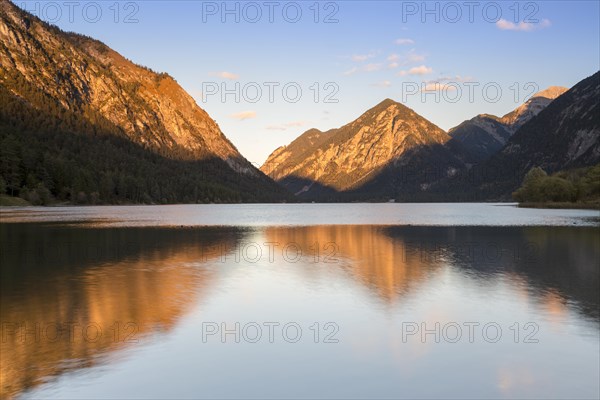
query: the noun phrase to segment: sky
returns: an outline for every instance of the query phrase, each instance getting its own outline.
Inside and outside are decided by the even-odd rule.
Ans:
[[[84,34],[96,38],[134,62],[171,75],[217,122],[224,133],[250,162],[260,165],[275,148],[287,144],[311,127],[325,130],[342,126],[385,99],[390,98],[404,104],[443,129],[447,130],[480,113],[503,115],[526,101],[533,93],[551,86],[571,87],[600,69],[600,1],[326,1],[113,1],[12,1],[19,6],[65,30]]]

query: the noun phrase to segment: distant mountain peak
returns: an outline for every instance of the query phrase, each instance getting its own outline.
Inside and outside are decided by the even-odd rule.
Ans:
[[[510,129],[513,133],[534,117],[551,103],[555,99],[567,91],[567,88],[558,86],[552,86],[544,90],[536,93],[532,96],[523,104],[501,118],[499,121],[510,127]]]
[[[359,121],[364,118],[368,118],[373,115],[377,115],[391,107],[405,108],[405,106],[391,99],[387,98],[382,101],[378,103],[374,106],[364,112],[356,121]]]
[[[374,108],[383,107],[387,107],[391,105],[399,105],[401,104],[392,99],[388,98],[386,98],[375,106]]]
[[[506,171],[496,178],[494,195],[507,195],[519,185],[523,176],[533,167],[540,167],[549,173],[564,169],[594,165],[600,161],[600,108],[600,70],[593,75],[584,79],[565,92],[565,88],[551,87],[535,95],[530,99],[535,105],[535,100],[547,105],[521,127],[512,135],[503,149],[487,161],[483,168],[489,171]],[[482,187],[490,184],[485,182]],[[550,96],[556,97],[553,101]]]
[[[447,133],[409,108],[391,99],[387,98],[366,111],[353,121],[337,129],[333,129],[324,133],[312,130],[307,131],[287,146],[274,151],[261,169],[274,179],[280,181],[295,193],[308,193],[314,185],[316,189],[325,187],[338,191],[345,191],[357,189],[370,182],[372,177],[383,169],[398,162],[410,162],[414,153],[430,146],[440,146],[450,139]],[[299,181],[301,186],[296,187]]]
[[[531,98],[542,97],[550,99],[554,99],[558,97],[570,89],[560,86],[551,86],[543,90],[538,92],[531,96]]]
[[[534,94],[525,102],[510,112],[501,117],[489,114],[480,114],[469,120],[463,122],[457,126],[450,129],[449,133],[453,138],[450,144],[455,150],[461,153],[464,161],[468,163],[476,163],[486,160],[501,149],[518,129],[534,117],[551,103],[555,99],[565,93],[569,89],[559,86],[551,86]]]
[[[501,118],[497,116],[492,114],[482,113],[477,115],[476,118],[487,118],[492,119],[497,121]]]

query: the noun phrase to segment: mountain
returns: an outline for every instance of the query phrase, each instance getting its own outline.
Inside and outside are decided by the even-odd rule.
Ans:
[[[556,98],[569,89],[562,87],[553,86],[535,94],[519,107],[502,117],[486,114],[481,114],[449,130],[449,134],[452,138],[448,144],[455,153],[463,153],[461,157],[466,163],[473,164],[479,163],[488,159],[505,145],[510,137],[522,126],[546,107]]]
[[[408,108],[388,98],[345,126],[324,132],[314,129],[307,131],[287,146],[280,147],[272,153],[260,169],[302,199],[309,200],[334,201],[380,200],[421,201],[510,200],[510,195],[520,184],[527,171],[534,166],[540,166],[550,173],[563,169],[594,165],[600,161],[599,78],[598,73],[568,90],[560,87],[552,87],[536,94],[524,104],[502,117],[481,115],[460,125],[448,134]]]
[[[277,148],[269,157],[261,168],[261,170],[275,180],[279,180],[285,177],[285,171],[292,169],[303,161],[329,137],[328,133],[324,133],[317,129],[310,129],[301,135],[288,145]]]
[[[505,125],[509,126],[514,133],[518,129],[538,114],[545,108],[555,99],[566,92],[568,88],[556,86],[552,86],[531,96],[525,103],[501,118],[501,122]]]
[[[487,159],[502,148],[510,137],[512,133],[510,127],[504,124],[501,118],[491,115],[485,114],[481,114],[469,120],[465,121],[455,127],[450,129],[448,133],[452,138],[447,144],[455,153],[460,154],[462,159],[467,163],[472,164],[476,164]]]
[[[10,148],[6,156],[14,161],[13,165],[3,162],[2,178],[13,194],[35,190],[40,184],[57,197],[62,197],[61,191],[83,193],[87,197],[98,191],[99,201],[185,202],[190,201],[250,201],[282,198],[282,191],[244,158],[222,132],[217,124],[168,74],[158,73],[133,63],[99,41],[77,34],[64,32],[42,21],[5,0],[0,0],[0,99],[2,103],[0,126],[3,144]],[[134,197],[116,189],[120,181],[129,181]],[[65,181],[59,171],[72,167],[79,171]],[[109,181],[105,193],[92,182]],[[26,152],[33,152],[37,162],[24,162],[29,156]],[[102,155],[97,153],[109,154],[110,166]]]
[[[402,192],[409,194],[419,190],[462,165],[443,145],[450,139],[447,133],[410,109],[390,99],[386,99],[363,114],[356,120],[342,127],[324,132],[314,129],[309,130],[295,140],[290,145],[278,148],[268,158],[260,169],[301,198],[346,200],[395,198]]]
[[[533,167],[540,167],[550,174],[560,170],[596,165],[600,161],[600,71],[583,80],[551,102],[536,115],[522,125],[508,140],[505,146],[487,161],[464,172],[458,174],[434,188],[438,193],[470,193],[471,199],[510,199],[511,194],[521,183],[526,173]],[[470,189],[463,183],[470,182]]]

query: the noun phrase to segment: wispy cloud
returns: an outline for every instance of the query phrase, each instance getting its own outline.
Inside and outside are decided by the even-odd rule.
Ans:
[[[421,90],[425,92],[442,91],[456,91],[458,88],[460,83],[473,81],[475,79],[471,77],[464,77],[460,75],[453,76],[442,76],[436,79],[425,82],[425,86]]]
[[[475,79],[471,77],[464,77],[460,75],[456,75],[454,76],[441,76],[438,78],[434,80],[430,81],[431,82],[453,82],[457,83],[462,82],[467,82],[472,81]]]
[[[212,74],[223,79],[234,80],[235,80],[239,79],[239,75],[237,74],[225,71],[223,71]]]
[[[388,80],[384,80],[384,81],[373,83],[372,82],[371,86],[382,88],[386,88],[392,86],[392,82]]]
[[[343,71],[343,75],[349,76],[354,74],[359,71],[357,67],[354,67],[350,69],[344,72]]]
[[[377,71],[381,69],[381,64],[374,63],[370,63],[370,64],[365,65],[363,69],[366,72],[372,72]]]
[[[429,74],[433,72],[433,69],[424,65],[420,65],[422,66],[413,67],[408,70],[403,70],[398,72],[399,77],[400,76],[413,75],[424,75]]]
[[[359,62],[364,62],[368,60],[376,57],[378,53],[378,51],[372,51],[367,54],[355,54],[350,57],[352,61]]]
[[[414,49],[403,55],[399,55],[394,53],[389,55],[387,58],[388,63],[387,67],[390,69],[394,69],[405,65],[419,63],[425,61],[425,56],[421,54],[416,53]]]
[[[382,66],[382,64],[378,63],[370,63],[364,65],[360,67],[354,67],[342,73],[347,76],[353,75],[359,72],[373,72],[381,70]]]
[[[343,72],[343,75],[348,76],[353,75],[360,72],[364,72],[368,73],[382,70],[383,69],[396,69],[402,66],[407,66],[425,62],[425,55],[417,53],[414,48],[404,54],[390,53],[381,63],[379,58],[368,63],[364,62],[372,58],[376,58],[380,52],[372,52],[366,55],[355,55],[350,58],[354,61],[362,63],[362,64],[354,66]],[[405,75],[409,74],[414,75],[424,74],[419,72],[418,69],[412,68],[409,70],[400,72],[400,75]],[[397,39],[404,44],[408,44],[413,43],[412,39]]]
[[[307,125],[309,121],[294,121],[288,123],[276,125],[270,125],[266,127],[266,129],[271,130],[285,131],[289,128],[301,127]]]
[[[542,29],[551,26],[551,22],[547,19],[543,19],[537,23],[524,22],[524,21],[517,23],[512,22],[504,19],[501,19],[496,22],[496,27],[502,30],[521,31],[530,31],[538,29]]]
[[[442,82],[431,81],[433,82],[428,82],[422,90],[422,91],[426,92],[445,91],[456,91],[457,89],[456,85]]]
[[[255,111],[245,111],[230,115],[230,119],[231,118],[241,121],[256,118],[257,115]]]
[[[415,43],[414,40],[407,38],[400,38],[395,40],[395,44],[400,45],[410,45]]]
[[[408,53],[407,57],[407,61],[410,63],[414,63],[421,62],[425,61],[425,55],[419,54],[418,54],[413,50],[412,50]]]

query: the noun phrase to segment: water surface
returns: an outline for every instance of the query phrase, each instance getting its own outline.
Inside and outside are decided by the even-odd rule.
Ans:
[[[356,203],[352,204],[252,204],[220,205],[211,204],[193,205],[141,206],[51,207],[35,207],[4,209],[2,216],[3,222],[24,221],[36,222],[59,221],[71,222],[80,221],[115,226],[163,226],[167,225],[184,226],[267,226],[346,225],[364,225],[479,226],[534,226],[583,225],[597,226],[600,220],[600,212],[596,210],[562,210],[519,208],[515,204],[503,203]]]
[[[599,296],[600,234],[597,211],[536,210],[489,204],[451,205],[346,205],[282,205],[135,207],[85,207],[3,210],[0,228],[2,345],[1,349],[2,396],[30,398],[324,398],[599,398]]]

